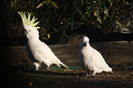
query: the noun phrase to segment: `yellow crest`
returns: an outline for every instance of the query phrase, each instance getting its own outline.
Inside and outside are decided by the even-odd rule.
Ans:
[[[18,13],[21,17],[23,22],[24,27],[26,25],[36,28],[36,29],[39,29],[41,27],[37,26],[39,24],[39,21],[36,21],[38,19],[34,16],[31,18],[31,16],[32,14],[28,12],[27,17],[25,12],[18,12]],[[36,22],[35,21],[36,21]]]

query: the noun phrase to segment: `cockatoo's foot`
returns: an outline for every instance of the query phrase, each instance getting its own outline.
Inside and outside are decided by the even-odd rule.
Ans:
[[[96,72],[94,72],[90,75],[93,76],[97,75],[96,74]]]
[[[87,72],[86,75],[87,77],[90,76]]]
[[[37,71],[39,71],[39,67],[42,66],[38,63],[34,62],[33,64],[34,64],[36,68],[34,69]]]
[[[90,71],[86,70],[85,71],[85,76],[87,77],[92,76],[90,73]]]
[[[48,70],[50,70],[50,67],[45,68]]]
[[[55,64],[59,67],[61,67],[60,64]]]
[[[95,76],[94,72],[92,75],[90,72],[86,71],[85,74],[86,77]]]
[[[113,74],[115,72],[111,71],[109,73]]]
[[[86,76],[89,77],[96,76],[94,74],[90,74],[86,73]]]

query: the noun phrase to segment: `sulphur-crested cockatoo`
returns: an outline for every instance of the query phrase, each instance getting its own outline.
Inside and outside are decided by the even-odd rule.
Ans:
[[[89,42],[89,38],[87,36],[83,36],[83,39],[80,45],[80,49],[81,57],[80,56],[81,65],[85,70],[86,68],[86,73],[87,71],[88,70],[93,71],[92,75],[95,75],[96,73],[100,73],[104,71],[107,72],[112,72],[112,68],[111,68],[108,66],[100,52],[97,51],[97,50],[90,46]],[[87,74],[88,76],[88,73]]]
[[[39,62],[34,62],[34,64],[36,68],[36,70],[39,70],[39,67],[42,65],[39,63],[44,63],[47,67],[48,69],[50,66],[50,65],[54,64],[60,67],[61,66],[66,67],[64,68],[69,68],[59,60],[52,51],[44,42],[40,41],[39,37],[39,33],[37,29],[41,28],[38,26],[37,26],[39,22],[34,22],[38,19],[34,17],[36,16],[32,16],[33,18],[31,19],[31,12],[30,14],[29,12],[27,17],[25,12],[18,12],[22,19],[23,25],[25,30],[26,36],[28,40],[28,45],[32,54],[33,57],[35,57],[33,58]]]

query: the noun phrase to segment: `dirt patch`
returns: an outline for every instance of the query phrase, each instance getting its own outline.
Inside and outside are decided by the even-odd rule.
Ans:
[[[4,75],[7,77],[7,78],[4,83],[5,83],[4,86],[8,86],[16,88],[69,88],[106,88],[132,88],[133,82],[133,69],[128,69],[128,70],[116,68],[113,73],[107,73],[97,74],[96,76],[92,76],[86,77],[84,73],[86,72],[81,68],[79,67],[69,67],[69,69],[65,69],[53,67],[48,71],[43,68],[39,71],[35,71],[33,66],[29,65],[22,65],[20,66],[14,66],[10,67],[10,72],[7,72],[9,73]]]
[[[1,81],[2,86],[6,87],[7,88],[11,87],[14,88],[69,88],[114,88],[133,88],[133,53],[132,55],[133,47],[133,43],[100,43],[96,44],[92,44],[92,46],[96,48],[99,52],[100,51],[109,65],[109,66],[113,68],[113,73],[107,73],[97,74],[96,76],[92,76],[86,77],[85,75],[85,71],[80,67],[79,58],[79,47],[77,46],[63,45],[54,45],[50,46],[54,53],[59,57],[62,62],[69,66],[69,69],[65,69],[56,67],[51,67],[50,71],[46,70],[44,66],[43,65],[40,71],[35,71],[35,68],[30,60],[30,59],[27,54],[25,48],[25,46],[15,47],[7,47],[4,53],[5,57],[5,58],[1,60],[6,60],[3,62],[1,62],[0,66],[1,70],[0,70],[2,82]],[[4,64],[6,63],[7,65]]]

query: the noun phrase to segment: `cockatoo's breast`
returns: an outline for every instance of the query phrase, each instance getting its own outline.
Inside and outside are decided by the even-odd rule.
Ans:
[[[95,66],[95,60],[99,60],[99,59],[101,56],[101,54],[96,50],[89,45],[87,45],[87,46],[82,48],[81,51],[82,56],[83,54],[83,61],[86,67],[87,68],[91,70],[92,72],[93,70],[93,69]],[[94,61],[94,56],[97,57]]]

